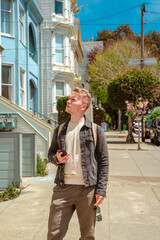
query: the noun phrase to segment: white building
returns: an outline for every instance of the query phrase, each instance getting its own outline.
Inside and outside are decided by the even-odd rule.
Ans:
[[[77,14],[80,10],[77,3],[77,0],[37,0],[44,17],[44,20],[40,27],[40,83],[41,87],[40,96],[40,107],[42,115],[43,115],[52,119],[57,119],[57,115],[56,104],[58,98],[63,96],[70,95],[71,89],[75,86],[81,86],[81,82],[78,76],[78,62],[82,62],[83,56],[81,45],[80,26],[79,19],[74,19],[74,14]]]

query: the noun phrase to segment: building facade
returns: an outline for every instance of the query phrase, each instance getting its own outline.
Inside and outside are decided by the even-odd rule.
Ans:
[[[0,90],[0,95],[5,97],[14,103],[26,110],[30,112],[39,111],[39,24],[42,22],[43,18],[42,14],[35,0],[0,0],[1,18],[1,27],[0,31],[1,37],[1,43],[0,43],[3,48],[1,59],[1,67]]]
[[[41,85],[40,98],[40,105],[41,113],[51,119],[57,119],[57,115],[56,104],[58,98],[63,96],[70,95],[71,89],[75,86],[81,86],[81,82],[78,73],[78,62],[82,62],[83,56],[81,45],[80,24],[79,19],[75,19],[74,14],[78,13],[80,9],[77,4],[77,0],[45,0],[36,0],[44,16],[44,20],[41,24],[40,29],[40,81]]]
[[[79,63],[79,75],[81,79],[81,83],[83,88],[87,89],[90,93],[92,97],[92,102],[90,106],[87,110],[86,112],[86,116],[92,121],[93,121],[93,107],[96,107],[97,105],[97,100],[96,96],[92,93],[89,84],[89,79],[90,81],[88,74],[87,66],[88,64],[88,60],[87,55],[90,51],[96,47],[99,48],[103,49],[103,41],[93,41],[93,39],[90,40],[92,41],[88,41],[82,42],[82,47],[84,55],[84,57],[82,63]]]

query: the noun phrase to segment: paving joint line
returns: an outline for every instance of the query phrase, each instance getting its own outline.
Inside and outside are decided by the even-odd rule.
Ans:
[[[160,201],[157,195],[150,184],[149,183],[146,178],[143,174],[138,165],[130,153],[129,151],[129,153],[131,157],[131,158],[137,167],[142,176],[144,180],[144,183],[145,181],[155,196],[158,201]]]

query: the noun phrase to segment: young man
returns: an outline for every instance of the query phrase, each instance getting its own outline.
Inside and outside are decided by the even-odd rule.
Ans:
[[[108,153],[105,134],[100,126],[97,126],[97,142],[95,147],[92,124],[84,115],[84,113],[91,103],[91,97],[87,90],[78,88],[75,88],[67,101],[66,111],[71,115],[70,121],[65,122],[60,132],[59,127],[55,129],[51,145],[48,154],[49,161],[56,165],[58,167],[55,181],[56,185],[53,190],[53,193],[48,224],[48,240],[62,240],[67,232],[69,222],[74,211],[76,210],[79,222],[81,235],[80,240],[90,240],[95,239],[94,234],[96,214],[94,208],[102,203],[106,194],[107,183],[108,179],[108,170],[109,166]],[[67,153],[64,157],[62,150],[66,150]]]

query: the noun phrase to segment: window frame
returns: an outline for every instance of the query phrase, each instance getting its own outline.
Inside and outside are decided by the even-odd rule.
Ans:
[[[66,96],[65,95],[65,83],[62,81],[55,81],[56,95],[56,103],[58,99],[58,98]],[[57,83],[62,83],[63,85],[63,95],[57,95]]]
[[[57,64],[64,65],[64,35],[59,33],[55,33],[55,63]],[[57,35],[62,36],[63,40],[62,43],[62,45],[63,43],[62,48],[57,48],[56,45],[56,37]],[[57,56],[56,50],[62,51],[62,62],[58,62],[56,58]]]
[[[20,33],[18,34],[20,34],[19,38],[21,42],[21,43],[25,45],[26,44],[25,31],[25,10],[22,5],[23,4],[19,3],[19,17],[20,29]],[[23,19],[20,18],[20,11],[23,11],[24,14]],[[22,33],[21,30],[23,27]],[[21,25],[22,27],[21,29]],[[22,35],[24,36],[21,36]]]
[[[13,0],[10,0],[10,12],[9,10],[5,10],[1,8],[0,11],[1,11],[1,15],[2,17],[2,12],[7,13],[11,14],[10,15],[10,33],[4,32],[2,32],[2,19],[0,20],[1,22],[1,35],[8,36],[13,36]],[[6,31],[6,22],[4,22],[4,27]],[[2,3],[1,4],[2,6]]]
[[[7,86],[10,87],[11,91],[10,89],[11,93],[10,91],[10,99],[6,98],[11,101],[13,100],[13,84],[14,84],[13,80],[14,80],[12,76],[13,76],[13,65],[12,64],[2,63],[2,72],[3,70],[4,65],[5,67],[9,67],[10,69],[11,83],[7,84],[6,84],[2,82],[1,81],[1,86],[3,90],[3,86]],[[2,80],[3,82],[3,79]]]
[[[19,80],[20,84],[20,107],[24,108],[25,110],[25,91],[26,77],[26,73],[24,69],[20,67],[20,82]],[[23,82],[22,85],[24,86],[21,86],[21,74],[22,72],[22,76],[24,76],[22,78]],[[22,101],[22,96],[23,98],[23,104]]]
[[[55,15],[62,16],[64,15],[64,0],[55,0],[54,4],[55,4],[54,10],[55,14]],[[62,13],[56,13],[56,2],[58,2],[62,4]]]

